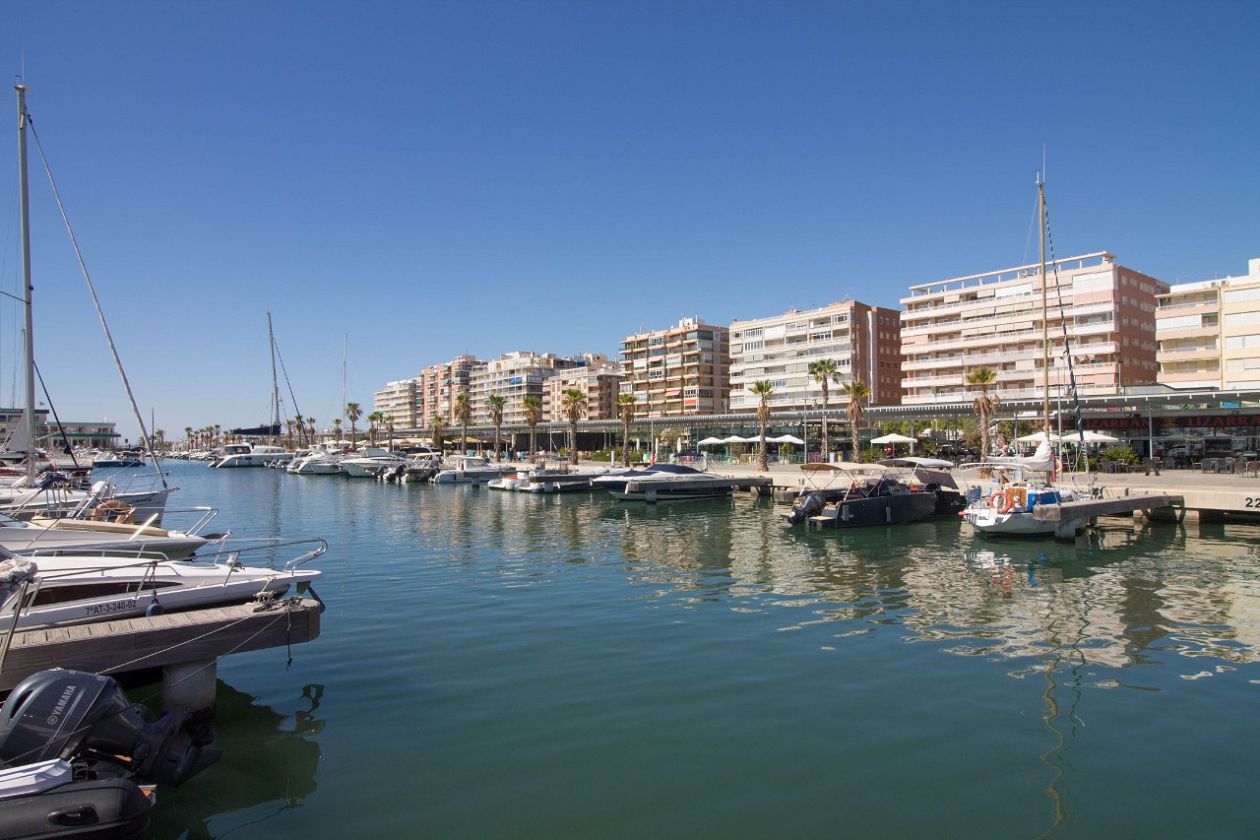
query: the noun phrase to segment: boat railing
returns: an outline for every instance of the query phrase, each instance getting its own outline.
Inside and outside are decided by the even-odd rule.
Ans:
[[[254,537],[242,537],[233,539],[226,538],[216,542],[216,550],[209,557],[215,562],[235,566],[246,565],[241,559],[242,555],[269,554],[268,560],[274,565],[275,554],[281,549],[303,546],[312,546],[296,556],[283,562],[281,569],[286,572],[294,570],[326,552],[328,548],[327,542],[322,538],[305,538],[297,539]]]

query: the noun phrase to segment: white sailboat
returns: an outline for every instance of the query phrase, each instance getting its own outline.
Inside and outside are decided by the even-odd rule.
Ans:
[[[997,474],[1000,483],[964,509],[961,515],[978,533],[986,535],[1071,537],[1083,530],[1088,520],[1081,518],[1070,518],[1054,521],[1037,518],[1035,510],[1037,505],[1053,505],[1074,500],[1077,496],[1073,490],[1056,486],[1054,480],[1058,471],[1058,462],[1051,451],[1049,442],[1052,438],[1050,419],[1050,357],[1048,323],[1048,280],[1046,266],[1046,223],[1044,185],[1039,172],[1037,180],[1040,235],[1040,276],[1042,296],[1043,400],[1043,438],[1032,458],[1006,458],[986,459],[980,466]]]

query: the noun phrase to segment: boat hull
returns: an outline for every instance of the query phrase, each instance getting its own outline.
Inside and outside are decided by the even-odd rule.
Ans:
[[[810,521],[822,527],[840,528],[906,524],[924,520],[935,514],[937,501],[936,494],[930,491],[844,500],[830,503],[820,514],[810,517]]]

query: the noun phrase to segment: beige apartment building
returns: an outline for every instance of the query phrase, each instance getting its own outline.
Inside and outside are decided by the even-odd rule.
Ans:
[[[893,405],[901,402],[900,311],[866,304],[851,299],[809,311],[794,310],[768,318],[733,321],[730,327],[731,357],[730,380],[730,409],[734,412],[754,411],[760,400],[747,389],[756,381],[769,380],[774,387],[770,405],[787,410],[806,410],[821,406],[821,387],[809,374],[809,363],[823,359],[835,360],[842,384],[861,379],[872,389],[868,405]],[[829,407],[842,406],[848,403],[838,383],[829,385]]]
[[[1174,388],[1195,389],[1219,388],[1227,390],[1260,388],[1260,258],[1249,259],[1247,275],[1173,285],[1158,300],[1157,327],[1159,382]]]
[[[1043,396],[1042,287],[1039,263],[911,286],[909,296],[902,298],[901,343],[903,358],[903,404],[917,404],[970,399],[975,389],[966,386],[966,375],[979,366],[997,371],[996,395],[1003,399],[1031,399]],[[1168,284],[1119,264],[1108,251],[1060,259],[1047,267],[1048,326],[1051,365],[1050,378],[1051,396],[1065,391],[1069,380],[1064,349],[1065,331],[1071,342],[1072,362],[1080,395],[1114,394],[1124,387],[1151,384],[1157,379],[1155,320],[1156,298],[1167,293]]]
[[[682,319],[675,327],[625,337],[620,350],[622,371],[621,392],[635,395],[637,417],[657,417],[723,413],[728,410],[729,378],[729,330],[725,327],[707,324],[695,317]]]
[[[454,422],[454,404],[456,395],[468,390],[473,370],[485,363],[469,355],[462,355],[451,361],[426,367],[418,377],[416,428],[425,429],[430,428],[434,415],[440,415],[450,428]]]
[[[525,424],[524,399],[529,396],[544,397],[546,382],[561,372],[584,364],[581,357],[569,358],[523,351],[516,351],[505,354],[494,360],[482,363],[471,370],[469,391],[472,403],[474,423],[489,424],[489,396],[499,395],[506,398],[503,419],[504,426]]]
[[[374,393],[374,409],[393,421],[395,428],[415,428],[418,424],[418,415],[417,396],[419,385],[419,376],[408,379],[393,381],[386,384],[385,388]]]
[[[586,407],[584,417],[589,420],[601,420],[618,419],[617,400],[621,378],[621,366],[602,354],[587,354],[582,357],[582,365],[568,370],[562,370],[545,382],[543,397],[544,420],[555,422],[568,422],[564,406],[564,393],[570,389],[581,390],[586,396]]]

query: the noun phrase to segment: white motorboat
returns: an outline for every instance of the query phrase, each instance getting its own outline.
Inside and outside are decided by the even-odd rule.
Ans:
[[[348,476],[358,478],[375,477],[385,470],[405,465],[409,462],[406,457],[392,453],[386,449],[371,447],[356,453],[350,453],[340,461],[341,471]]]
[[[339,449],[329,446],[315,445],[307,456],[290,462],[287,471],[294,474],[307,475],[328,475],[341,473],[340,464],[345,456]]]
[[[494,464],[489,459],[478,456],[457,455],[449,459],[451,465],[437,473],[431,480],[435,483],[476,483],[487,482],[510,472],[514,472],[516,468],[510,464]]]
[[[229,444],[224,447],[224,456],[211,464],[212,467],[223,468],[263,467],[273,463],[287,463],[293,459],[293,453],[281,447],[263,444]]]
[[[0,547],[16,554],[40,553],[53,554],[115,553],[134,556],[138,554],[160,554],[171,559],[186,558],[207,544],[208,540],[193,533],[167,530],[147,525],[103,520],[41,519],[21,521],[0,514]],[[198,526],[210,520],[206,516]]]
[[[632,470],[599,476],[592,479],[592,486],[596,489],[606,489],[617,500],[653,502],[664,501],[682,501],[730,497],[734,488],[734,482],[693,468],[674,464],[658,464],[639,470]]]
[[[11,615],[18,597],[24,597],[16,625],[21,628],[84,623],[222,604],[247,602],[268,592],[277,597],[291,588],[306,592],[323,573],[299,567],[327,550],[324,540],[302,540],[251,546],[231,551],[224,549],[210,557],[175,560],[153,555],[146,557],[108,554],[90,555],[17,555],[0,548],[0,580],[10,581],[0,592],[0,615]],[[246,552],[272,552],[285,546],[313,546],[277,568],[244,565],[239,557]]]

